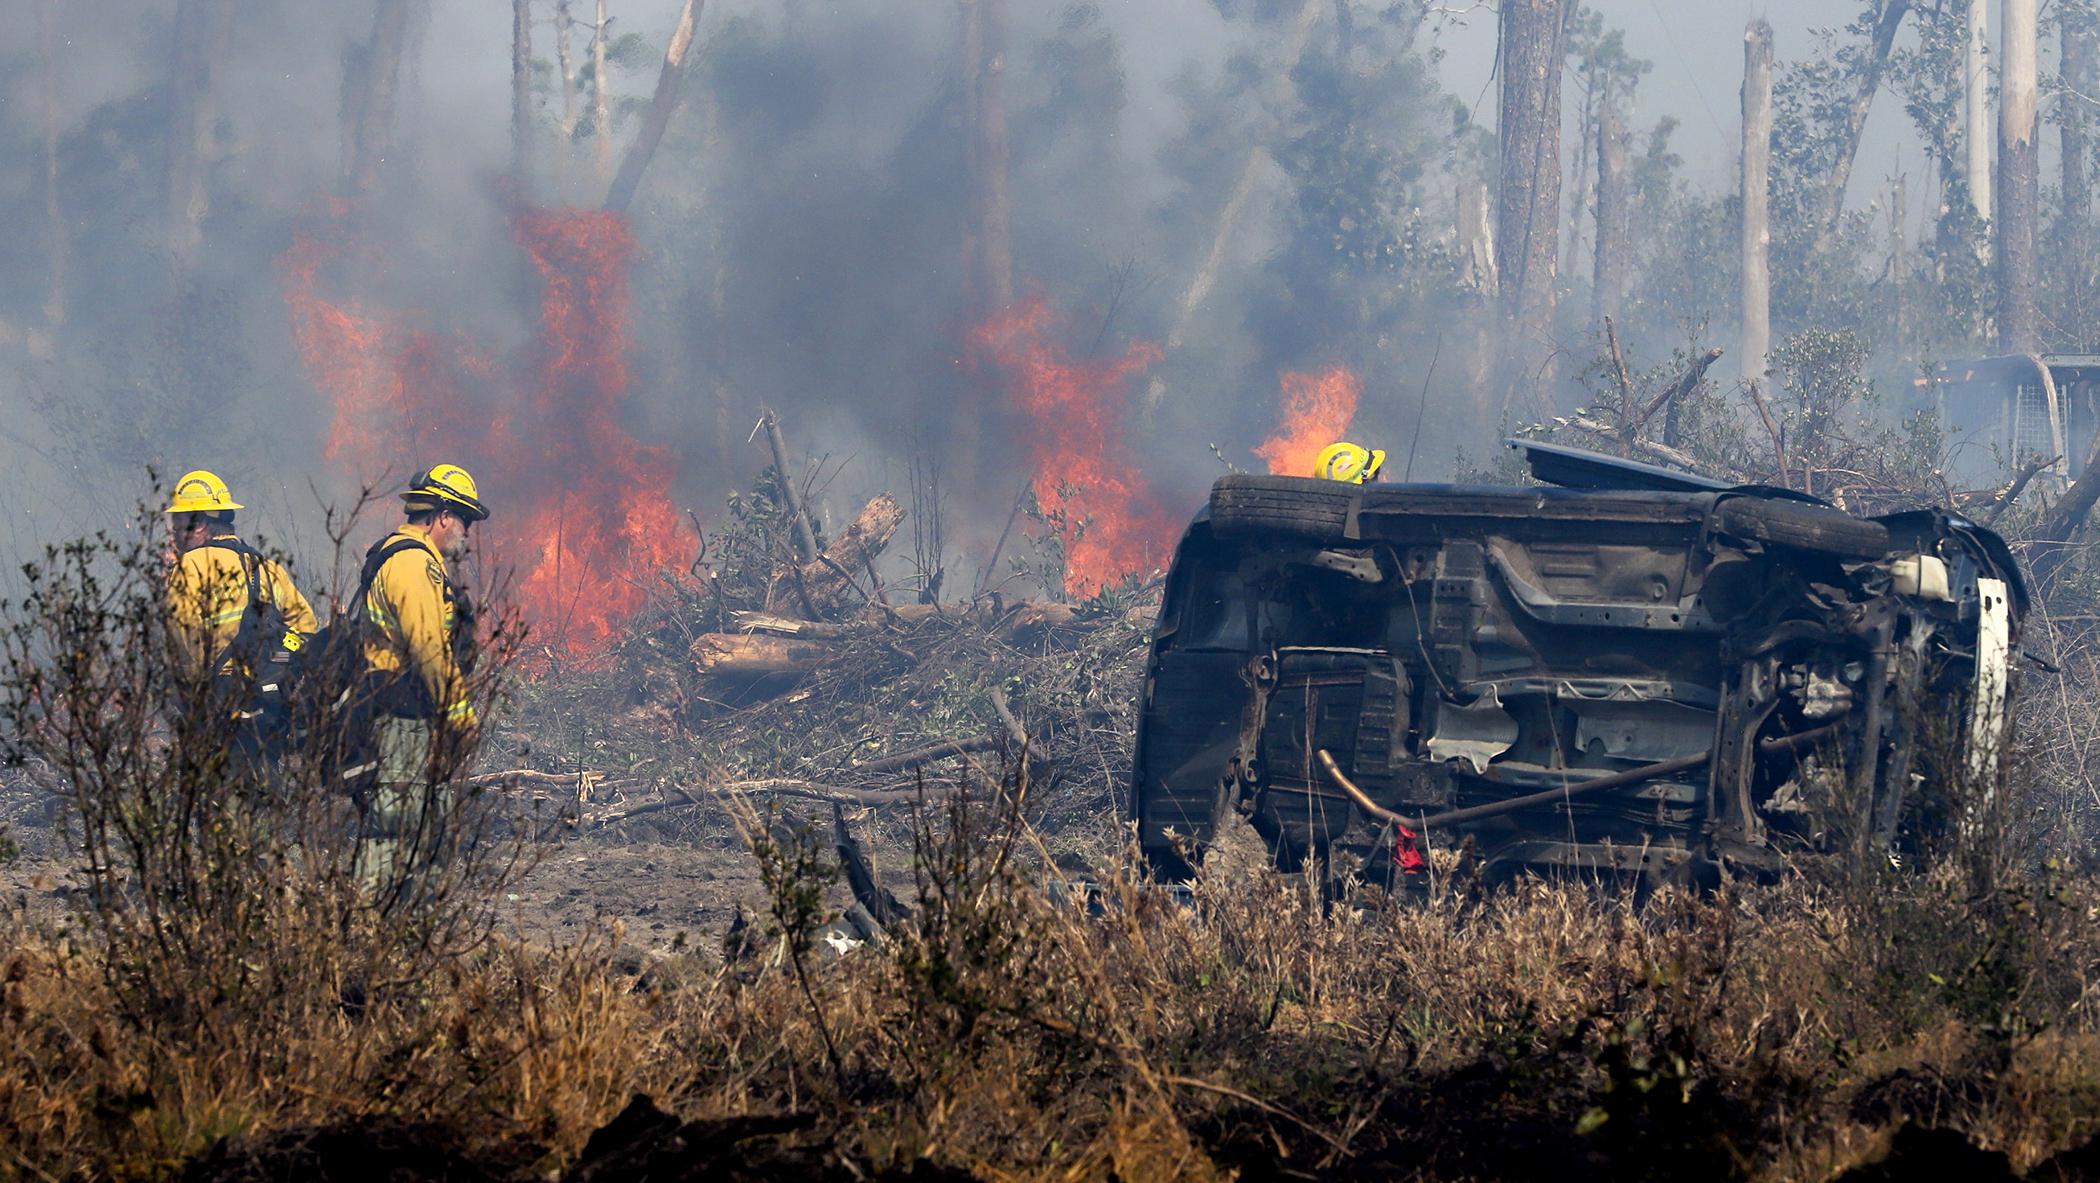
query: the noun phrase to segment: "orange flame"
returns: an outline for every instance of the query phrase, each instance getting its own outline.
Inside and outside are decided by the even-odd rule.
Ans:
[[[514,470],[521,481],[553,491],[534,498],[515,539],[537,555],[537,562],[522,563],[517,593],[529,617],[551,627],[571,651],[598,651],[645,602],[649,579],[684,562],[686,539],[669,492],[677,461],[668,447],[641,444],[617,424],[617,409],[627,394],[630,296],[628,269],[637,245],[624,217],[614,212],[579,210],[523,211],[514,222],[514,233],[543,278],[540,380],[526,402],[533,445]]]
[[[1347,367],[1335,366],[1316,373],[1284,372],[1280,377],[1284,398],[1284,418],[1277,432],[1252,451],[1267,462],[1271,475],[1312,476],[1319,453],[1328,445],[1345,438],[1361,401],[1361,383]]]
[[[1161,349],[1149,343],[1133,343],[1120,357],[1103,360],[1074,359],[1052,335],[1060,327],[1044,300],[1033,296],[981,325],[971,334],[972,344],[990,354],[1006,375],[1011,402],[1027,419],[1023,445],[1030,461],[1037,501],[1044,511],[1067,522],[1066,581],[1070,592],[1086,596],[1129,575],[1158,568],[1170,553],[1182,523],[1162,508],[1145,475],[1140,454],[1126,442],[1122,413],[1130,380],[1162,359]]]
[[[496,512],[478,545],[517,576],[513,591],[528,626],[575,659],[599,655],[644,602],[649,579],[685,563],[688,541],[669,493],[677,462],[668,448],[636,442],[616,421],[629,387],[628,271],[636,246],[620,215],[588,210],[526,211],[516,217],[512,231],[543,279],[539,331],[528,355],[517,365],[500,366],[462,339],[410,326],[413,318],[322,295],[321,273],[350,252],[337,225],[303,230],[279,261],[296,344],[315,384],[332,402],[335,415],[323,455],[362,474],[453,459],[473,470]]]

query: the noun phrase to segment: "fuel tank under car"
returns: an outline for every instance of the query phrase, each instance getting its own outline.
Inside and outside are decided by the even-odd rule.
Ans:
[[[1993,532],[1941,508],[1863,518],[1790,490],[1743,487],[1572,449],[1514,440],[1543,486],[1364,485],[1237,473],[1220,479],[1176,550],[1144,680],[1132,801],[1143,850],[1157,876],[1187,878],[1225,810],[1249,817],[1282,869],[1344,849],[1382,873],[1420,872],[1422,850],[1468,844],[1492,872],[1562,867],[1669,881],[1777,871],[1796,850],[1918,851],[1986,799],[1996,782],[2027,590],[2005,543]]]

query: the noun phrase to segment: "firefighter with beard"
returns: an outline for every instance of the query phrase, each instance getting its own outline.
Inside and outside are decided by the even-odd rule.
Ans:
[[[469,472],[455,464],[439,464],[419,474],[403,494],[406,521],[367,553],[361,627],[364,684],[373,717],[367,763],[345,774],[355,781],[369,777],[370,790],[360,795],[364,819],[363,874],[376,885],[406,883],[445,860],[455,802],[448,782],[473,749],[480,724],[469,694],[474,652],[474,607],[451,571],[467,554],[470,529],[490,515]]]
[[[193,470],[177,479],[167,508],[178,558],[169,579],[167,604],[184,677],[180,681],[214,713],[222,713],[239,748],[260,751],[282,720],[281,684],[292,656],[321,628],[313,610],[282,565],[258,552],[234,533],[235,512],[242,509],[224,480],[209,470]],[[186,701],[178,704],[187,711],[198,704]]]

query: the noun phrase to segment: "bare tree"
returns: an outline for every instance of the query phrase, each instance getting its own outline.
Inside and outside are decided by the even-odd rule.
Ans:
[[[1272,161],[1269,142],[1260,142],[1250,148],[1233,187],[1213,224],[1210,245],[1204,260],[1184,290],[1166,341],[1165,355],[1171,359],[1180,352],[1197,313],[1214,289],[1228,250],[1263,171]],[[1321,0],[1303,0],[1294,28],[1291,44],[1283,59],[1293,71],[1302,60],[1320,12]],[[1157,406],[1166,391],[1165,375],[1155,374],[1148,385],[1144,403],[1149,410]]]
[[[520,186],[530,187],[532,146],[531,81],[532,56],[531,43],[531,0],[512,0],[513,25],[512,60],[512,173]]]
[[[208,174],[212,162],[216,122],[215,83],[230,32],[229,0],[178,0],[173,24],[174,58],[167,147],[166,196],[168,246],[179,268],[193,259],[202,239],[202,224],[208,208]]]
[[[1972,206],[1978,217],[1987,222],[1992,216],[1988,93],[1986,12],[1988,0],[1968,0],[1964,60],[1964,109],[1967,170],[1966,175]]]
[[[1741,205],[1741,373],[1745,380],[1756,384],[1765,376],[1770,349],[1769,174],[1773,119],[1773,34],[1769,24],[1761,19],[1751,22],[1745,37],[1745,62],[1742,92]]]
[[[2038,27],[2037,0],[2002,0],[2001,31],[2000,133],[1997,195],[1997,262],[1999,293],[1999,343],[2003,353],[2028,353],[2039,348],[2037,292],[2036,232],[2039,219],[2039,161],[2037,147]]]
[[[624,211],[630,205],[646,168],[653,158],[681,96],[681,87],[690,48],[701,9],[701,0],[685,0],[667,48],[665,58],[649,108],[636,139],[627,150],[604,203],[607,210]]]
[[[612,175],[612,156],[608,56],[608,41],[611,25],[607,0],[596,0],[596,21],[592,46],[594,76],[593,81],[594,157],[601,182],[609,182]]]
[[[564,161],[573,143],[579,119],[577,107],[575,69],[570,46],[574,21],[571,11],[572,0],[556,0],[555,17],[556,49],[562,105],[560,130]]]
[[[1499,183],[1496,242],[1504,318],[1514,339],[1507,354],[1501,402],[1506,413],[1520,390],[1551,385],[1554,366],[1553,326],[1557,301],[1558,227],[1560,212],[1560,80],[1572,19],[1579,0],[1505,0],[1500,9]]]
[[[1625,246],[1627,231],[1627,152],[1626,133],[1615,96],[1608,92],[1602,96],[1598,111],[1595,240],[1592,325],[1620,317],[1626,271]]]
[[[1844,107],[1844,124],[1823,192],[1817,227],[1818,245],[1825,243],[1834,234],[1843,211],[1846,192],[1862,134],[1902,21],[1911,8],[1911,0],[1877,0],[1877,7],[1870,26],[1868,55],[1858,74],[1855,88]]]
[[[411,0],[376,0],[371,36],[363,46],[351,49],[345,56],[342,98],[343,122],[342,175],[345,192],[355,195],[369,193],[376,184],[380,169],[390,150],[400,66],[407,46]]]

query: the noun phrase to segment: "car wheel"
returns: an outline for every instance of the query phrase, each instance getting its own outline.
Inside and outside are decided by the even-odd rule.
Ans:
[[[1299,478],[1234,474],[1221,479],[1213,485],[1210,508],[1212,528],[1221,533],[1248,532],[1275,532],[1321,539],[1341,539],[1357,496],[1356,487]]]

